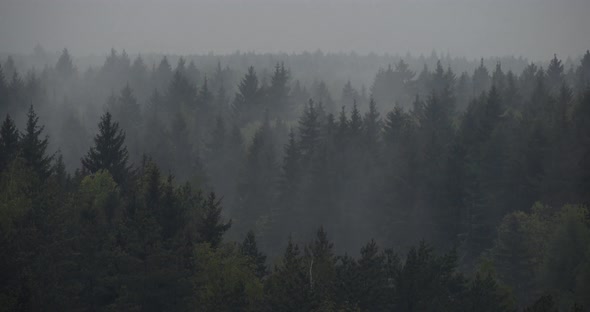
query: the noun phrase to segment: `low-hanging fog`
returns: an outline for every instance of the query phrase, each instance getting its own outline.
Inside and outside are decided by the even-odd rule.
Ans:
[[[0,311],[458,311],[590,311],[590,123],[590,2],[583,0],[416,0],[412,1],[202,0],[0,0]]]

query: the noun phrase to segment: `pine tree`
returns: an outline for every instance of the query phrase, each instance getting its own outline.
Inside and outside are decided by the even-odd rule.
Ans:
[[[125,143],[125,135],[123,131],[119,129],[119,124],[113,121],[111,113],[107,112],[101,118],[99,125],[99,133],[95,136],[94,141],[95,145],[91,147],[86,156],[81,160],[84,168],[90,172],[94,173],[100,170],[106,170],[110,172],[114,180],[119,184],[125,183],[129,177],[131,168],[128,164],[128,152]]]
[[[378,144],[381,142],[381,135],[382,123],[379,112],[378,112],[375,101],[371,97],[369,104],[369,109],[367,113],[365,113],[363,120],[363,126],[365,138],[365,142],[369,149],[370,153],[377,153]]]
[[[310,99],[308,105],[305,106],[302,117],[300,117],[299,122],[299,132],[300,142],[299,144],[301,153],[305,163],[306,163],[312,158],[320,138],[320,128],[319,115],[315,106],[313,100]]]
[[[258,231],[268,224],[257,224],[258,221],[265,220],[271,215],[279,170],[275,148],[276,144],[271,126],[267,116],[260,127],[255,134],[251,145],[248,150],[243,171],[238,184],[238,191],[240,215],[239,226],[238,230],[245,233],[247,230],[256,228]]]
[[[555,54],[549,65],[546,72],[547,76],[547,80],[549,89],[551,94],[557,94],[562,85],[565,81],[564,68],[562,61],[557,58],[556,54]]]
[[[166,109],[173,115],[178,112],[183,108],[195,109],[198,96],[198,92],[195,86],[191,84],[184,74],[179,71],[175,71],[170,80],[167,91],[166,96],[167,105]]]
[[[492,75],[492,86],[494,87],[501,92],[503,91],[505,87],[506,77],[502,70],[500,61],[496,64],[496,68]]]
[[[529,306],[524,308],[523,312],[558,312],[559,310],[554,301],[553,297],[550,295],[544,295],[539,298],[539,299]]]
[[[301,158],[301,154],[297,143],[294,131],[291,129],[289,136],[288,142],[284,149],[284,155],[282,169],[282,176],[280,190],[283,198],[294,198],[293,196],[298,193],[297,189],[299,185],[300,181],[299,182],[301,171],[300,173],[301,166],[300,162]]]
[[[576,84],[578,92],[582,92],[590,86],[590,50],[587,50],[582,59],[576,71],[577,78],[577,84]]]
[[[311,310],[310,294],[308,273],[305,269],[305,265],[298,246],[290,239],[283,255],[281,263],[275,267],[272,275],[269,279],[266,286],[268,297],[268,302],[272,311],[279,311],[284,312],[297,310],[306,311]]]
[[[154,77],[156,81],[157,85],[156,85],[158,89],[163,89],[169,84],[172,77],[172,69],[170,64],[166,56],[164,56],[158,66],[155,72],[154,73]]]
[[[8,87],[4,71],[1,65],[0,66],[0,112],[4,112],[5,109],[7,109],[8,101]]]
[[[384,309],[386,292],[387,278],[384,271],[384,264],[385,258],[374,240],[372,240],[361,248],[361,257],[358,261],[358,278],[356,282],[358,283],[359,306],[362,310],[371,311],[375,311]]]
[[[244,240],[240,246],[240,252],[250,260],[255,270],[256,276],[261,279],[266,276],[267,272],[266,260],[266,256],[258,250],[255,236],[253,231],[249,231],[246,235]]]
[[[62,78],[62,79],[66,79],[71,78],[74,73],[75,73],[75,69],[70,55],[67,49],[64,49],[61,54],[55,67],[57,71]]]
[[[39,118],[36,114],[32,106],[30,106],[27,116],[27,122],[25,131],[21,136],[20,140],[21,154],[26,163],[38,176],[43,181],[51,175],[51,166],[53,158],[53,155],[49,156],[47,154],[47,148],[49,143],[47,135],[45,138],[40,138],[45,126],[37,126]]]
[[[327,234],[321,226],[317,232],[314,241],[306,249],[306,255],[305,259],[309,266],[309,283],[315,299],[319,300],[320,302],[331,301],[334,299],[333,297],[336,275],[335,267],[336,261],[333,251],[333,243],[328,240]]]
[[[238,93],[236,93],[233,107],[238,118],[243,122],[249,121],[252,118],[262,112],[260,105],[260,90],[258,78],[252,65],[238,86]]]
[[[268,108],[273,116],[277,113],[289,113],[292,108],[290,104],[290,89],[289,85],[290,75],[289,71],[285,68],[284,63],[279,64],[277,63],[275,67],[275,70],[271,78],[271,84],[268,90],[269,100],[269,104]]]
[[[579,102],[575,108],[574,121],[576,137],[576,140],[580,150],[580,157],[578,161],[578,168],[580,169],[580,173],[578,177],[578,192],[583,202],[590,202],[590,197],[587,191],[590,186],[590,86],[588,86],[580,98]]]
[[[226,223],[223,222],[221,214],[222,210],[220,199],[217,199],[214,193],[210,193],[207,199],[203,200],[201,209],[202,209],[198,225],[197,232],[201,241],[208,242],[215,250],[221,243],[225,232],[233,225],[231,220]]]
[[[355,101],[352,108],[349,126],[349,130],[352,137],[354,138],[358,138],[362,135],[363,131],[363,124],[361,115]]]
[[[207,111],[213,103],[214,99],[213,94],[209,89],[208,84],[208,80],[206,76],[203,81],[203,83],[199,91],[198,96],[197,102],[201,107],[204,111]]]
[[[5,120],[4,120],[0,129],[0,172],[4,171],[8,166],[11,161],[17,156],[19,147],[19,134],[13,121],[11,117],[7,113]]]
[[[353,88],[351,83],[349,79],[342,90],[341,101],[343,105],[346,105],[351,104],[356,101],[360,100],[358,92]]]
[[[489,72],[488,71],[484,64],[483,58],[482,58],[479,66],[474,72],[472,77],[473,83],[473,96],[479,96],[483,92],[484,92],[489,88],[490,80]]]

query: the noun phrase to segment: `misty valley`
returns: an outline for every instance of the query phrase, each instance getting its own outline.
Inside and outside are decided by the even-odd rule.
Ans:
[[[531,311],[590,311],[590,51],[563,60],[557,55],[535,62],[515,57],[467,58],[433,52],[430,56],[340,53],[249,53],[184,55],[149,53],[131,54],[113,49],[103,57],[74,56],[67,49],[51,54],[38,44],[33,53],[0,54],[0,311]]]

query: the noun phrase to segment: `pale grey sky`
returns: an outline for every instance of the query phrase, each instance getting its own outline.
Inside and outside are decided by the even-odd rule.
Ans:
[[[581,55],[590,45],[590,0],[332,0],[139,0],[0,0],[0,52],[31,52],[35,44],[40,43],[47,51],[57,51],[67,46],[74,55],[107,54],[111,47],[119,50],[126,49],[129,53],[154,52],[183,54],[202,53],[230,53],[235,51],[278,52],[296,52],[321,50],[325,52],[392,53],[428,54],[434,49],[440,52],[471,57],[513,55],[545,60],[556,53],[562,58]]]

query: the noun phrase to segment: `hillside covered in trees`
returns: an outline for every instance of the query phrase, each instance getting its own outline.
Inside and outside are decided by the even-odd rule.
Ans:
[[[163,55],[133,56],[112,50],[102,64],[78,65],[66,48],[55,60],[38,46],[33,55],[7,55],[0,62],[0,311],[558,311],[589,311],[590,299],[590,51],[574,60],[563,61],[556,55],[539,64],[512,57],[470,61],[449,56],[408,57],[365,56],[321,53],[168,57]]]

